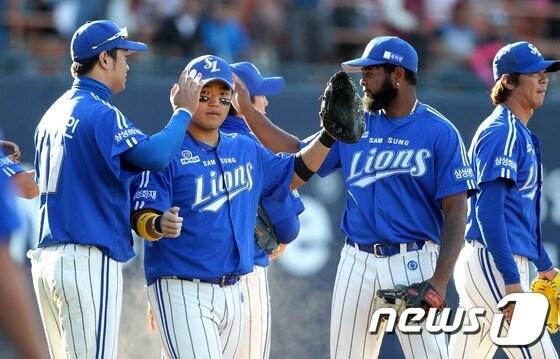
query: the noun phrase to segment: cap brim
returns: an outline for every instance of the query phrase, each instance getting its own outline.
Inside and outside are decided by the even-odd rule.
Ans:
[[[147,44],[140,42],[132,41],[124,39],[122,39],[120,43],[119,43],[117,47],[119,48],[137,52],[143,51],[147,49],[148,48]]]
[[[544,70],[547,72],[554,72],[560,70],[560,61],[556,60],[550,60],[548,61],[542,61],[534,64],[526,68],[521,71],[519,71],[519,73],[526,74],[539,72]]]
[[[383,64],[388,62],[384,61],[381,61],[373,60],[369,58],[359,58],[357,59],[356,59],[344,62],[341,65],[342,69],[347,72],[352,73],[356,72],[360,72],[363,67],[364,67]]]
[[[219,77],[213,77],[205,79],[204,79],[201,81],[203,86],[213,81],[219,81],[225,83],[229,88],[233,89],[233,83],[223,78]]]
[[[251,95],[258,96],[270,96],[275,95],[279,93],[284,89],[285,83],[284,79],[281,77],[267,77],[263,79],[262,85]]]

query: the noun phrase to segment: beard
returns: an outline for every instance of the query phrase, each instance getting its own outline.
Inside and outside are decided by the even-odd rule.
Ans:
[[[379,90],[376,94],[372,94],[368,89],[362,98],[362,102],[365,109],[370,112],[376,112],[387,107],[397,97],[398,93],[398,89],[392,83],[388,77],[387,77]]]

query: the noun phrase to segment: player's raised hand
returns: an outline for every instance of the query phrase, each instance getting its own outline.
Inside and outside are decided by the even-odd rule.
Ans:
[[[179,216],[179,207],[172,207],[163,213],[160,224],[161,226],[162,233],[164,237],[172,238],[176,238],[180,235],[183,219],[183,218]]]
[[[180,76],[177,83],[174,84],[170,92],[170,101],[174,110],[181,107],[187,109],[193,116],[198,107],[200,94],[203,85],[201,80],[202,74],[193,69],[188,74],[186,69],[184,69]]]
[[[249,93],[243,82],[239,77],[234,74],[233,76],[234,80],[234,94],[232,98],[232,103],[237,111],[242,114],[246,113],[248,109],[249,109],[253,106],[251,100]]]

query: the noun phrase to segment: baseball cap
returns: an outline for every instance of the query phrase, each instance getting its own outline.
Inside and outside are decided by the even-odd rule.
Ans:
[[[71,42],[71,56],[73,61],[77,61],[92,57],[102,52],[117,48],[135,51],[142,51],[147,49],[147,45],[141,42],[127,40],[128,33],[126,28],[119,28],[119,26],[110,20],[96,20],[98,21],[87,22],[78,28],[73,35]]]
[[[493,70],[494,80],[497,81],[504,74],[518,73],[525,74],[538,72],[544,70],[548,72],[554,72],[560,70],[560,60],[545,60],[539,50],[532,44],[526,41],[522,41],[509,44],[501,48],[494,57],[493,64]]]
[[[342,63],[343,70],[347,72],[360,72],[362,67],[388,63],[403,67],[415,73],[418,71],[418,56],[416,50],[407,42],[398,37],[392,36],[379,36],[372,39],[367,45],[361,57],[353,60],[347,61]]]
[[[251,96],[269,96],[278,94],[283,90],[285,83],[284,79],[281,77],[263,77],[257,67],[253,64],[249,62],[238,62],[230,65],[233,71],[244,83]]]
[[[217,56],[211,55],[204,55],[191,60],[187,65],[186,69],[189,73],[193,68],[202,75],[201,81],[203,85],[209,82],[216,80],[222,81],[231,88],[233,88],[233,74],[228,63],[223,59]]]

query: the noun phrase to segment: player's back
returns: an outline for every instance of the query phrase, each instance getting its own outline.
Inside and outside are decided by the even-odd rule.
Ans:
[[[44,115],[37,128],[35,136],[36,156],[35,165],[41,194],[39,247],[43,247],[59,243],[77,243],[87,245],[95,245],[115,259],[125,260],[134,255],[130,246],[130,232],[128,225],[129,183],[137,172],[129,170],[122,163],[118,155],[139,142],[137,137],[144,135],[133,126],[129,126],[123,115],[106,101],[110,98],[110,91],[103,85],[89,78],[80,82],[83,86],[74,86],[57,100]]]

